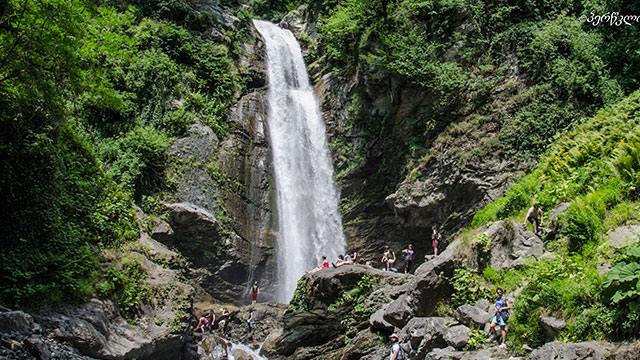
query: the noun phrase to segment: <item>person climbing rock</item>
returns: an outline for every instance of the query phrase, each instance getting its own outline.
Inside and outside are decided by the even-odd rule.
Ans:
[[[438,246],[441,239],[441,235],[438,229],[437,225],[434,224],[432,227],[432,232],[431,239],[433,252],[434,256],[438,256]]]
[[[381,262],[382,262],[384,266],[384,270],[388,271],[392,271],[392,269],[391,265],[395,262],[396,258],[395,254],[390,248],[388,245],[385,245],[383,255],[381,258]]]
[[[208,312],[207,319],[206,331],[211,332],[213,331],[213,327],[215,322],[215,314],[212,310]]]
[[[209,324],[209,320],[207,314],[203,314],[199,319],[199,321],[196,330],[201,332],[203,335],[205,332],[208,328]]]
[[[510,316],[511,304],[509,300],[504,297],[504,291],[501,287],[496,290],[497,296],[495,303],[495,314],[490,321],[490,338],[494,338],[496,333],[496,327],[500,327],[501,333],[501,345],[499,346],[502,350],[506,348],[507,324]]]
[[[539,206],[537,202],[533,202],[532,206],[528,209],[524,222],[525,227],[527,226],[527,222],[531,222],[534,227],[534,233],[539,236],[540,227],[543,222],[543,212]]]
[[[226,307],[221,309],[221,312],[220,319],[218,323],[218,328],[222,330],[223,334],[226,335],[228,331],[229,316],[229,312]]]
[[[394,334],[390,335],[389,337],[391,344],[390,355],[389,359],[392,360],[404,360],[405,358],[404,350],[403,350],[398,341],[399,341],[398,335],[394,333]]]
[[[414,252],[412,244],[409,244],[406,248],[402,250],[403,257],[404,263],[404,273],[406,274],[410,272],[415,256],[415,252]]]
[[[254,281],[254,282],[250,289],[251,304],[256,304],[258,295],[259,295],[260,291],[260,289],[257,281]]]

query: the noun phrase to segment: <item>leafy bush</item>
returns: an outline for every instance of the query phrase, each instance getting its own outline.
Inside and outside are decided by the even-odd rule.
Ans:
[[[129,195],[120,191],[113,182],[102,170],[90,149],[90,143],[71,126],[67,124],[54,139],[45,137],[37,143],[31,143],[31,150],[13,148],[12,158],[3,160],[2,193],[7,195],[2,202],[13,210],[0,220],[3,231],[4,247],[1,253],[0,275],[5,285],[0,293],[0,302],[8,306],[29,307],[74,300],[92,293],[92,283],[98,271],[98,258],[94,249],[101,244],[110,246],[134,239],[138,233],[132,202]]]
[[[169,144],[169,138],[163,133],[150,127],[137,127],[123,137],[112,142],[104,142],[101,150],[102,156],[109,167],[109,174],[124,188],[132,191],[137,199],[151,189],[157,189],[162,183],[166,156],[165,151]]]
[[[465,352],[466,351],[474,350],[480,348],[485,344],[486,344],[487,340],[486,336],[483,330],[473,329],[472,329],[469,335],[469,339],[467,343],[464,348]]]
[[[493,295],[491,291],[479,275],[463,268],[456,268],[453,277],[450,281],[453,287],[453,294],[451,298],[451,307],[456,308],[464,304],[472,304],[481,299],[487,299],[492,297]]]
[[[293,297],[288,306],[287,311],[298,313],[296,312],[303,312],[308,310],[307,300],[305,296],[307,289],[307,281],[305,277],[301,277],[298,281]]]
[[[120,262],[110,266],[105,275],[105,279],[97,285],[98,292],[101,296],[115,299],[120,309],[129,316],[133,315],[141,303],[149,298],[151,291],[146,281],[147,276],[139,262],[135,258],[127,257]]]
[[[604,284],[605,293],[617,311],[617,322],[618,326],[616,329],[619,336],[636,334],[640,328],[639,322],[640,318],[640,246],[635,246],[627,249],[622,257],[610,271]]]
[[[137,3],[137,8],[127,7],[127,2],[115,4],[74,1],[11,1],[1,6],[0,43],[12,45],[0,47],[0,148],[0,187],[4,206],[13,210],[0,220],[4,244],[0,259],[0,277],[5,285],[0,292],[0,302],[11,307],[43,306],[93,295],[95,278],[99,276],[99,250],[104,247],[117,246],[138,236],[132,200],[162,190],[165,150],[173,136],[182,136],[189,125],[199,119],[221,135],[226,131],[225,113],[243,84],[231,59],[230,46],[211,39],[208,31],[214,20],[211,15],[196,8],[194,2],[157,0]],[[203,33],[192,29],[207,29]]]
[[[577,317],[574,322],[569,323],[567,329],[563,334],[564,339],[575,342],[587,340],[605,340],[612,334],[616,326],[614,310],[601,304],[596,304],[582,311]]]
[[[340,322],[345,329],[345,339],[349,339],[356,335],[357,331],[361,329],[357,328],[370,317],[375,309],[365,306],[365,302],[375,283],[375,278],[365,273],[360,279],[354,288],[343,293],[341,297],[336,303],[328,305],[328,310],[331,312],[348,310],[344,317]]]

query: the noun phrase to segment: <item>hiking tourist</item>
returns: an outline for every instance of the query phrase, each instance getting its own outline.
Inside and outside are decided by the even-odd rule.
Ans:
[[[398,335],[394,333],[394,334],[390,335],[389,338],[391,342],[390,358],[388,359],[393,360],[403,360],[405,359],[404,352],[398,341],[399,341]]]
[[[543,213],[539,206],[537,202],[534,202],[532,206],[529,209],[525,217],[524,224],[526,228],[528,222],[532,223],[534,227],[534,232],[537,236],[539,233],[540,227],[543,221]]]
[[[229,317],[230,314],[226,307],[221,309],[221,313],[220,320],[218,323],[218,327],[222,330],[223,334],[227,334],[228,329]]]
[[[402,250],[403,257],[404,263],[404,273],[406,274],[410,272],[414,260],[415,254],[412,244],[409,244],[407,248]]]
[[[256,280],[254,282],[250,289],[251,304],[255,304],[257,301],[257,297],[260,292],[260,289]]]
[[[207,315],[205,314],[203,314],[199,319],[198,325],[196,329],[202,333],[203,335],[207,329],[209,325],[209,320]]]
[[[496,333],[496,327],[500,327],[501,331],[501,344],[499,347],[504,350],[506,347],[507,324],[510,316],[511,304],[509,300],[504,297],[504,291],[502,288],[498,288],[496,291],[498,297],[495,302],[495,309],[496,311],[490,322],[490,337],[493,338]]]
[[[384,266],[384,270],[388,271],[392,271],[391,265],[395,262],[396,258],[395,254],[390,248],[388,245],[385,245],[383,255],[381,259],[381,263],[382,262]]]
[[[254,325],[254,310],[250,310],[249,312],[249,316],[247,320],[248,330],[249,332],[253,331]]]
[[[438,256],[438,246],[441,239],[441,235],[439,231],[438,230],[437,225],[434,224],[432,227],[432,236],[431,234],[432,247],[434,256]]]

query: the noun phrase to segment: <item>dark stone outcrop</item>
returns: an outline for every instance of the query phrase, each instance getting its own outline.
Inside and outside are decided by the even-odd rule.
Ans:
[[[566,322],[562,319],[557,318],[549,316],[540,316],[540,323],[547,337],[552,339],[557,337],[566,327]]]
[[[13,333],[17,335],[26,335],[39,330],[39,326],[34,321],[32,316],[28,314],[21,311],[8,311],[6,312],[0,312],[0,333],[9,334]]]
[[[468,304],[464,304],[457,308],[454,316],[457,320],[466,325],[470,327],[483,328],[487,322],[491,319],[492,315],[480,308],[473,305]]]
[[[609,358],[609,354],[610,352],[606,344],[603,344],[596,342],[568,343],[554,342],[546,344],[539,348],[534,350],[529,357],[530,360],[574,360],[583,359],[604,360]]]
[[[467,326],[463,325],[457,325],[448,329],[444,336],[445,341],[451,346],[458,349],[461,349],[468,343],[470,330]]]
[[[322,344],[331,339],[335,338],[341,332],[342,328],[338,319],[328,316],[324,311],[309,311],[293,314],[284,317],[284,331],[278,345],[278,352],[284,355],[290,355],[297,349],[302,346],[308,347]]]
[[[475,235],[472,241],[472,245],[471,253],[466,254],[469,261],[469,265],[473,268],[481,270],[488,266],[498,269],[510,268],[522,265],[528,259],[538,259],[545,256],[545,251],[544,244],[538,236],[527,230],[520,224],[507,221],[497,221],[490,225],[480,233]],[[484,236],[488,237],[490,241],[488,248],[485,248],[486,244],[481,244],[479,239]]]
[[[61,342],[68,344],[83,354],[100,359],[174,359],[182,356],[185,339],[180,335],[172,335],[168,329],[148,324],[145,330],[131,325],[121,318],[112,304],[97,300],[92,300],[80,307],[69,307],[58,312],[42,315],[39,319],[45,329],[52,337]]]

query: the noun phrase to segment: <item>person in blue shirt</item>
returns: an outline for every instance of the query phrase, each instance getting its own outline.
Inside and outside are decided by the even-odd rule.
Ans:
[[[500,348],[502,349],[506,348],[507,324],[510,316],[511,304],[509,300],[504,297],[504,291],[501,287],[496,290],[497,296],[495,303],[495,315],[492,317],[490,325],[490,336],[493,337],[496,332],[496,327],[500,327],[501,331],[501,343]]]

